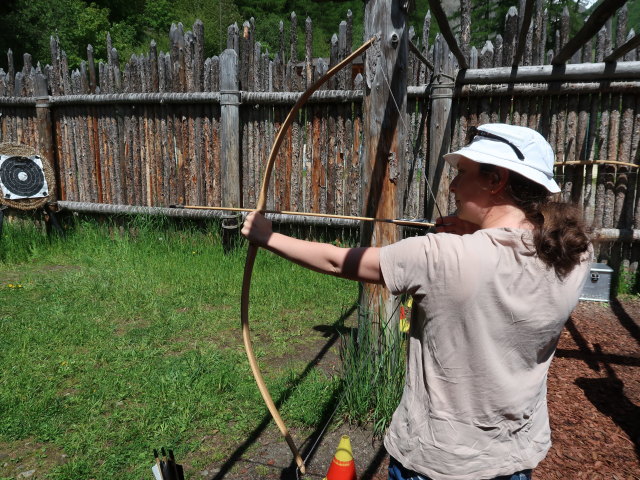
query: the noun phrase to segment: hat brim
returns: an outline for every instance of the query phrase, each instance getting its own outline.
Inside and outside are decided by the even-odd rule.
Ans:
[[[561,191],[560,187],[553,178],[538,170],[523,164],[516,164],[512,161],[493,156],[467,147],[464,147],[456,152],[445,154],[443,157],[452,167],[457,168],[458,160],[463,157],[478,163],[490,164],[505,168],[520,174],[533,181],[545,187],[551,193],[557,193]]]

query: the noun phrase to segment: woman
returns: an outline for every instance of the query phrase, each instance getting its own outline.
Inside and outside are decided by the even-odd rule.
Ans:
[[[533,129],[502,124],[488,124],[472,130],[472,143],[444,157],[458,172],[449,189],[454,195],[458,214],[437,220],[438,233],[410,238],[382,248],[343,248],[295,239],[271,231],[271,223],[258,213],[247,216],[242,232],[248,240],[308,268],[336,276],[386,285],[394,295],[412,294],[414,303],[408,348],[406,380],[403,395],[384,440],[390,456],[389,479],[425,478],[435,480],[531,479],[531,470],[543,459],[551,445],[546,398],[546,376],[562,327],[576,304],[590,265],[591,249],[579,211],[568,205],[550,202],[550,194],[561,191],[553,178],[554,154],[549,144]]]

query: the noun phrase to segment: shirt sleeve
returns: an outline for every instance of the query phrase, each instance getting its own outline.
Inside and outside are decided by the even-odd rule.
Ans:
[[[437,242],[434,238],[436,234],[429,234],[419,237],[411,237],[381,248],[380,253],[380,268],[387,288],[395,295],[406,293],[413,295],[422,295],[428,286],[428,280],[430,273],[433,269],[433,265],[437,263],[438,251]]]

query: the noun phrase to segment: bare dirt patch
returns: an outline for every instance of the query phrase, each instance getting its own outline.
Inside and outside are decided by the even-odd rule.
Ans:
[[[573,478],[619,480],[640,480],[640,297],[616,300],[608,304],[593,302],[581,302],[572,315],[561,337],[548,379],[548,398],[552,429],[553,446],[547,457],[534,472],[534,480],[544,480]],[[296,479],[296,472],[291,466],[291,453],[270,419],[265,416],[260,426],[225,459],[200,470],[196,477],[210,480],[231,479]],[[388,458],[380,441],[372,438],[369,430],[343,425],[327,432],[321,437],[308,464],[307,478],[323,478],[342,434],[350,434],[359,478],[363,480],[382,480],[387,478]],[[321,431],[294,431],[294,438],[305,457]],[[323,365],[322,357],[318,357],[318,351],[307,350],[307,361]],[[329,355],[325,367],[332,370],[336,361],[335,355]],[[335,349],[334,343],[327,350]]]
[[[40,275],[57,274],[61,274],[72,271],[78,271],[82,269],[82,267],[74,265],[41,265],[33,267],[26,265],[19,266],[19,271],[15,271],[7,270],[0,272],[0,286],[5,283],[13,283],[24,282]]]
[[[66,463],[68,457],[60,450],[48,444],[35,441],[31,439],[9,442],[0,442],[0,478],[29,478],[34,480],[43,478],[56,466]]]

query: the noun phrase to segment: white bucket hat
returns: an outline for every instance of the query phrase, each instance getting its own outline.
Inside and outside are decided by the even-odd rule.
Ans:
[[[548,192],[555,193],[560,192],[560,188],[553,178],[553,174],[555,155],[549,143],[536,131],[526,127],[497,123],[483,125],[470,132],[474,135],[470,144],[454,152],[445,154],[443,158],[455,168],[460,157],[465,157],[475,162],[496,165],[515,172],[547,188]]]

